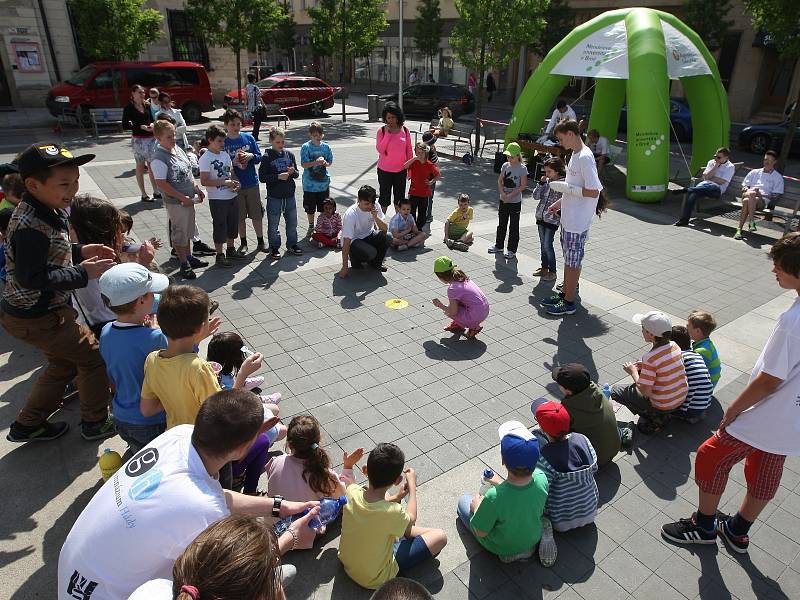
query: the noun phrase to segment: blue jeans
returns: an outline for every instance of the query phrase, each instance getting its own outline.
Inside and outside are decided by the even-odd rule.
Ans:
[[[166,423],[151,424],[147,425],[126,423],[114,418],[114,422],[118,434],[128,445],[128,450],[125,455],[132,456],[138,452],[166,430]]]
[[[457,506],[457,514],[463,525],[471,532],[470,520],[472,515],[470,508],[470,506],[474,495],[466,494],[459,498]]]
[[[556,272],[556,256],[554,248],[554,238],[557,230],[551,227],[542,224],[538,224],[538,228],[541,251],[541,265],[542,269],[546,269],[554,273]]]
[[[267,196],[267,200],[268,240],[269,246],[276,249],[281,247],[281,238],[279,230],[279,224],[281,213],[284,216],[287,240],[287,249],[297,245],[298,240],[297,229],[297,212],[296,201],[294,196],[286,198],[276,198]]]
[[[394,543],[394,555],[395,559],[398,564],[400,573],[404,572],[411,568],[432,558],[432,555],[425,542],[421,536],[410,538],[404,537]]]
[[[698,197],[720,198],[721,194],[721,189],[719,185],[712,181],[702,181],[696,185],[687,188],[687,195],[681,218],[682,221],[688,221],[694,209]]]

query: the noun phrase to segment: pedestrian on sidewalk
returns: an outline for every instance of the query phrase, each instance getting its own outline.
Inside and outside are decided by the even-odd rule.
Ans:
[[[393,194],[395,207],[399,206],[400,201],[405,197],[407,172],[404,163],[413,158],[410,131],[404,125],[405,118],[402,109],[396,104],[392,102],[387,102],[383,110],[382,117],[384,124],[376,133],[376,149],[379,156],[377,166],[377,171],[379,186],[379,203],[386,214]]]
[[[142,201],[147,202],[161,198],[161,194],[157,187],[151,170],[148,174],[153,188],[153,198],[147,195],[144,183],[144,173],[152,157],[156,143],[153,136],[153,117],[149,107],[145,103],[146,91],[143,86],[136,84],[131,87],[131,101],[124,107],[122,119],[123,129],[130,130],[133,153],[136,164],[135,171],[135,178],[140,191]]]
[[[491,72],[487,74],[486,81],[486,88],[488,96],[487,100],[490,102],[492,101],[494,93],[496,90],[496,84],[492,73]]]

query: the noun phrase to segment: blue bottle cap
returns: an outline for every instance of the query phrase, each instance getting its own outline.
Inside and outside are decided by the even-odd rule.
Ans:
[[[494,471],[491,469],[488,468],[484,470],[483,474],[484,478],[489,479],[494,476]]]

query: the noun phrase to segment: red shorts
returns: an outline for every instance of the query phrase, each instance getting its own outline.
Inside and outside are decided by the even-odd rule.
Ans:
[[[731,468],[741,460],[745,460],[744,472],[749,496],[761,500],[770,500],[775,496],[780,484],[785,456],[769,453],[755,448],[722,430],[709,438],[699,447],[695,463],[695,479],[701,491],[714,495],[721,495],[726,486]]]

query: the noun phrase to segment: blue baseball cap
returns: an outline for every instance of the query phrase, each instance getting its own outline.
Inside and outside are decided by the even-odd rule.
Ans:
[[[506,468],[524,468],[532,470],[536,467],[540,454],[538,441],[525,425],[517,421],[509,421],[504,423],[499,427],[498,432],[501,442],[501,455]]]

